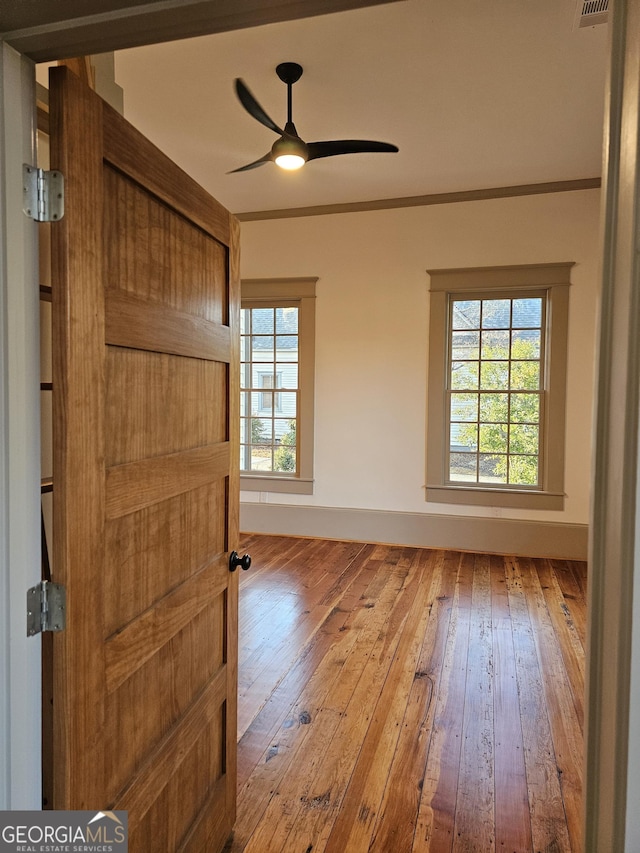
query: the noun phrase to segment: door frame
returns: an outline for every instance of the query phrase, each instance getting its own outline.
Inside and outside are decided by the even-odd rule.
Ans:
[[[640,816],[636,813],[640,790],[640,529],[639,470],[640,442],[640,255],[637,248],[640,218],[640,0],[615,0],[609,31],[609,67],[604,130],[602,216],[602,266],[593,451],[586,677],[584,815],[585,853],[604,851],[637,851],[640,843]]]
[[[638,262],[629,230],[635,223],[638,206],[637,94],[640,65],[639,39],[625,36],[626,23],[640,17],[640,0],[615,0],[610,27],[611,63],[608,87],[610,105],[605,167],[603,295],[601,315],[591,529],[592,573],[590,603],[586,761],[586,796],[591,817],[586,821],[585,853],[609,848],[603,840],[627,838],[627,847],[640,824],[630,798],[640,790],[633,768],[640,766],[640,711],[632,706],[630,685],[637,694],[640,680],[640,583],[633,584],[634,574],[640,579],[640,553],[635,532],[640,522],[637,470],[640,436],[637,413],[630,412],[623,445],[612,426],[612,400],[624,405],[635,400],[634,384],[640,383],[640,369],[628,356],[635,351],[634,328],[630,322],[612,336],[611,325],[626,300],[627,306],[637,284]],[[0,534],[12,534],[0,567],[0,595],[10,589],[10,618],[0,653],[0,692],[11,701],[0,702],[0,751],[30,756],[18,778],[9,769],[0,777],[0,809],[24,801],[35,802],[39,795],[39,760],[36,692],[38,667],[35,640],[29,646],[24,639],[10,653],[7,641],[19,638],[22,617],[20,600],[28,583],[25,572],[39,574],[39,522],[34,494],[40,485],[33,468],[38,458],[38,400],[31,394],[19,397],[19,380],[33,382],[37,304],[26,291],[16,292],[15,281],[31,280],[36,254],[34,229],[23,224],[19,229],[6,211],[16,203],[9,190],[15,187],[15,168],[21,168],[16,149],[30,149],[34,126],[6,120],[17,104],[26,116],[28,85],[16,68],[28,61],[3,45],[0,135],[5,200],[0,223],[0,254],[12,263],[12,282],[4,269],[0,270],[2,293],[0,307],[4,344],[0,352],[0,472],[4,492],[0,496]],[[29,339],[19,341],[13,315],[14,310],[23,319]],[[310,2],[301,16],[330,11],[323,2]],[[633,117],[622,107],[635,99],[636,132],[630,136],[623,130],[633,125]],[[9,342],[16,344],[25,360],[17,375],[10,370],[18,360]],[[624,524],[606,509],[613,501],[624,508]],[[608,791],[614,767],[618,804],[614,809]],[[607,765],[606,752],[614,733],[615,760]],[[615,382],[623,363],[628,384],[620,388]],[[243,21],[238,27],[269,22],[264,18]],[[613,465],[620,474],[617,480],[605,474]],[[100,50],[108,51],[118,46],[105,41]],[[12,311],[12,324],[7,323],[7,308]],[[633,616],[636,620],[636,637],[632,637]]]
[[[39,306],[37,241],[37,224],[22,213],[22,163],[35,164],[35,64],[0,40],[0,259],[0,359],[0,641],[0,809],[41,809],[40,697],[41,693],[40,641],[26,636],[26,590],[40,581],[40,417]]]

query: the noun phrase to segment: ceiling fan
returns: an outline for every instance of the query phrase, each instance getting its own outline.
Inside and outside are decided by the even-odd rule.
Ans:
[[[280,136],[269,152],[259,159],[232,171],[230,173],[246,171],[270,162],[274,162],[283,169],[294,170],[303,166],[306,162],[316,159],[352,153],[379,152],[398,152],[398,147],[388,143],[365,140],[344,140],[320,141],[307,143],[299,136],[292,119],[292,85],[301,78],[304,69],[299,64],[291,62],[280,63],[276,68],[277,75],[287,86],[287,121],[283,130],[276,124],[259,104],[242,79],[235,79],[235,89],[240,102],[249,114],[262,124]]]

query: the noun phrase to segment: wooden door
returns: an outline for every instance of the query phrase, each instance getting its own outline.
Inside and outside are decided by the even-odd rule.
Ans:
[[[62,66],[50,74],[51,166],[65,173],[65,217],[53,227],[54,580],[67,585],[67,630],[54,636],[54,809],[127,809],[131,853],[218,851],[231,831],[236,810],[237,574],[228,572],[229,551],[238,545],[238,337],[239,300],[237,223],[232,216],[74,75]]]

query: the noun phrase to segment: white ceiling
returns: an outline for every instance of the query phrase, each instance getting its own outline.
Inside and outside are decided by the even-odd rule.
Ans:
[[[575,0],[405,0],[395,3],[116,52],[116,80],[124,89],[125,115],[233,213],[325,205],[596,177],[600,175],[608,26],[574,30]],[[302,79],[294,86],[294,120],[301,136],[308,141],[361,137],[397,143],[398,154],[358,154],[313,161],[296,173],[285,173],[272,164],[232,176],[225,173],[266,154],[277,136],[246,114],[234,95],[233,79],[240,76],[278,125],[286,120],[286,88],[276,76],[274,67],[281,61],[297,61],[305,68]]]

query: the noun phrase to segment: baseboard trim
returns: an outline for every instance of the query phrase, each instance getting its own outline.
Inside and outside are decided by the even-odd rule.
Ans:
[[[586,560],[588,552],[588,525],[527,521],[490,517],[440,515],[359,509],[242,502],[240,509],[240,528],[244,532],[327,538],[424,547],[454,549],[467,551],[565,559]]]

